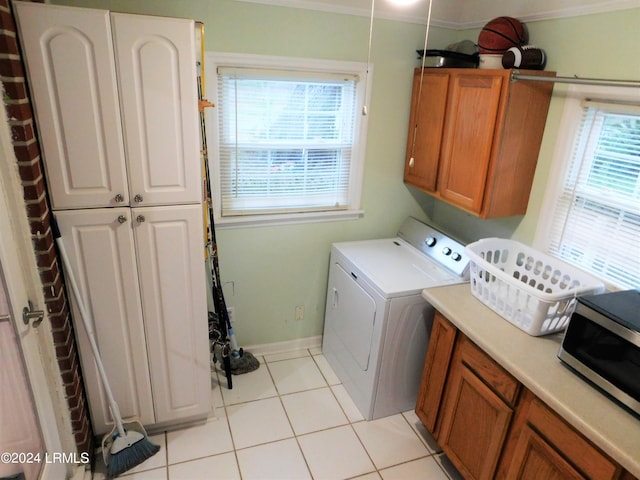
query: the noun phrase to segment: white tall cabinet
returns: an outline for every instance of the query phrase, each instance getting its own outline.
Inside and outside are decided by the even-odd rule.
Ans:
[[[93,319],[98,344],[114,394],[124,417],[138,417],[151,430],[206,417],[211,409],[210,369],[205,275],[203,271],[202,180],[197,102],[195,26],[192,20],[113,13],[109,11],[15,2],[43,154],[50,199],[84,299]],[[113,424],[79,312],[73,306],[74,320],[94,430],[97,435],[110,430]]]

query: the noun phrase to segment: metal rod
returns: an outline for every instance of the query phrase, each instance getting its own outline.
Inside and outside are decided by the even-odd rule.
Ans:
[[[422,55],[420,76],[416,111],[420,111],[421,95],[423,86],[423,82],[427,52],[427,46],[431,21],[431,16],[433,0],[429,0],[428,12],[425,33],[423,51],[424,54]],[[414,156],[417,137],[417,122],[416,125],[410,126],[413,130],[413,138],[411,146],[411,155],[409,161],[409,166],[413,168],[414,162]]]
[[[362,115],[364,116],[368,115],[367,97],[368,91],[369,72],[371,64],[372,35],[373,31],[374,18],[375,4],[375,0],[371,0],[371,10],[369,31],[368,44],[367,64],[365,84],[364,87],[364,99],[362,111]]]
[[[525,80],[549,82],[590,85],[605,86],[630,87],[640,88],[640,81],[636,80],[597,79],[593,78],[565,77],[541,76],[521,74],[518,70],[513,70],[511,74],[511,81]]]

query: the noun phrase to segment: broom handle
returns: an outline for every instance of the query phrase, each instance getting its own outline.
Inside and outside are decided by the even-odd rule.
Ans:
[[[84,324],[103,385],[108,401],[111,412],[115,422],[118,433],[122,437],[126,436],[121,415],[118,406],[112,393],[95,338],[91,320],[83,302],[61,235],[54,215],[52,215],[51,223],[52,231],[62,259],[64,268],[67,273],[67,279],[70,285]]]

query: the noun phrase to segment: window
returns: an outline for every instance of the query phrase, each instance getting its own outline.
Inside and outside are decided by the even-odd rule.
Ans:
[[[343,62],[312,61],[271,57],[212,54],[207,59],[209,64],[208,91],[215,92],[214,120],[208,124],[209,155],[213,162],[213,190],[216,202],[215,213],[221,223],[246,223],[328,218],[343,215],[359,216],[366,124],[366,118],[361,114],[364,103],[366,64]]]
[[[542,243],[549,253],[592,273],[615,288],[640,288],[640,96],[613,99],[609,96],[604,98],[579,93],[579,89],[573,89],[566,106],[561,131],[571,130],[569,124],[574,124],[572,134],[568,135],[564,146],[560,138],[556,161],[564,163],[564,169],[560,170],[558,187],[549,191],[541,218],[548,214],[546,228],[540,229],[538,243]]]

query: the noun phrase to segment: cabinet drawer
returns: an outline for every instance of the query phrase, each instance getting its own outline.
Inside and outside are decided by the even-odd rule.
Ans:
[[[497,394],[508,404],[512,406],[515,404],[520,388],[520,383],[503,368],[499,365],[465,336],[461,336],[458,347],[461,361],[471,370]]]

